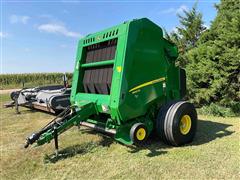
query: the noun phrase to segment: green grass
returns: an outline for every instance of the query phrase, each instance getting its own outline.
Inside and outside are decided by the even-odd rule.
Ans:
[[[195,179],[239,179],[240,175],[240,146],[239,142],[240,136],[240,131],[239,126],[240,122],[240,118],[228,118],[204,116],[199,116],[198,130],[194,142],[188,145],[181,147],[172,147],[164,144],[156,138],[149,140],[146,145],[140,148],[132,146],[128,147],[120,144],[114,141],[109,137],[84,129],[80,132],[76,127],[71,129],[60,136],[60,156],[57,158],[53,155],[54,149],[53,143],[37,148],[24,149],[23,145],[27,136],[44,125],[54,117],[50,115],[21,108],[21,114],[16,115],[13,109],[3,109],[2,104],[8,100],[8,95],[1,95],[1,107],[0,111],[1,115],[1,131],[0,135],[1,145],[1,160],[0,158],[1,179],[103,179]]]

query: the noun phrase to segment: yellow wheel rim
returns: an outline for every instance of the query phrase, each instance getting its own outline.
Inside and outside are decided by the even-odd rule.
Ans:
[[[140,128],[137,130],[136,137],[137,139],[141,141],[142,140],[145,138],[146,134],[146,130],[144,128]]]
[[[184,135],[188,134],[191,128],[191,117],[189,115],[185,115],[181,118],[180,125],[180,132]]]

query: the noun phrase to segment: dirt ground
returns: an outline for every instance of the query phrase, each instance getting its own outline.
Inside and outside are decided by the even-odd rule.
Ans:
[[[5,90],[0,90],[0,94],[9,94],[14,91],[21,90],[19,89],[7,89]]]

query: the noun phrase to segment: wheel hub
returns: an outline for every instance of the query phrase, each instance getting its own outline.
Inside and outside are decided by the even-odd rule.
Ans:
[[[191,117],[189,115],[185,115],[181,118],[180,125],[180,132],[184,135],[188,134],[191,128]]]
[[[146,136],[146,132],[144,128],[139,128],[136,134],[137,139],[139,140],[143,140],[145,137]]]

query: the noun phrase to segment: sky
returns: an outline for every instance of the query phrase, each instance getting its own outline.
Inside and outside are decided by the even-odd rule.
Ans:
[[[34,1],[26,0],[22,1],[14,0],[1,0],[1,28],[0,32],[1,46],[1,74],[12,73],[56,72],[72,72],[74,65],[78,40],[88,34],[100,31],[128,20],[146,17],[165,29],[169,32],[174,31],[179,24],[179,20],[176,14],[182,14],[183,10],[189,10],[196,1],[180,0],[138,1],[87,1],[57,1],[51,0]],[[214,4],[219,3],[219,0],[198,0],[198,10],[202,13],[205,26],[210,28],[212,20],[216,17],[216,11]]]

